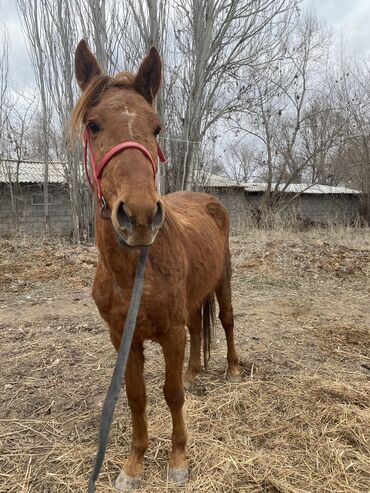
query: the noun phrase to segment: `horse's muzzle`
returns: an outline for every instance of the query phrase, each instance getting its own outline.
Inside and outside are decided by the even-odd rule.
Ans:
[[[136,208],[122,201],[117,201],[112,213],[112,222],[120,239],[127,245],[131,247],[150,246],[154,241],[158,232],[164,221],[164,210],[162,202],[158,200],[154,207]]]

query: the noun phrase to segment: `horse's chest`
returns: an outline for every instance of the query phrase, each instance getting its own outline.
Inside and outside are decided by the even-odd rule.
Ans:
[[[161,338],[165,329],[173,324],[175,319],[179,319],[179,323],[184,322],[184,306],[176,296],[171,300],[168,299],[168,293],[160,291],[157,286],[150,283],[144,283],[142,295],[137,320],[135,333],[142,340],[149,339],[157,341]],[[98,309],[103,319],[108,323],[110,330],[116,333],[121,333],[128,313],[132,292],[132,287],[122,287],[112,281],[94,285],[93,296]]]

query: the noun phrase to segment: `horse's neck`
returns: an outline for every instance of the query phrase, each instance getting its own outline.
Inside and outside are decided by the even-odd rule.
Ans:
[[[181,234],[183,230],[183,226],[181,222],[178,218],[170,204],[166,202],[165,207],[165,219],[164,223],[162,227],[158,233],[158,235],[163,237],[164,241],[168,240],[172,243],[176,237],[177,239]]]
[[[113,227],[110,221],[99,218],[96,222],[96,241],[101,260],[108,271],[118,284],[132,284],[135,275],[139,250],[123,247],[119,244]]]

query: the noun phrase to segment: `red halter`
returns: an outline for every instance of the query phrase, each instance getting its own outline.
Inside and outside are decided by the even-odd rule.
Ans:
[[[152,166],[154,178],[156,177],[157,167],[150,152],[142,144],[132,141],[123,142],[109,149],[97,165],[94,156],[91,141],[91,134],[89,128],[85,127],[83,136],[84,144],[84,152],[83,157],[85,170],[87,178],[92,189],[94,188],[89,174],[87,160],[87,152],[89,151],[92,169],[97,189],[98,198],[105,203],[100,184],[100,178],[104,168],[113,157],[124,150],[131,149],[137,149],[149,160]],[[163,163],[167,162],[158,143],[157,144],[157,150],[159,159]]]

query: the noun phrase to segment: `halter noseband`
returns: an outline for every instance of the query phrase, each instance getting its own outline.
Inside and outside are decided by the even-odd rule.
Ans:
[[[83,158],[86,176],[91,187],[93,190],[93,186],[88,169],[87,156],[88,150],[89,152],[93,174],[96,185],[98,197],[101,201],[104,208],[107,206],[101,189],[100,180],[103,169],[114,156],[123,151],[129,149],[135,149],[140,151],[150,162],[152,166],[154,178],[155,181],[157,170],[157,166],[153,159],[153,158],[149,151],[140,143],[132,141],[123,142],[115,146],[105,153],[102,159],[96,164],[92,148],[91,139],[91,134],[89,128],[85,126],[84,135],[83,133],[84,149]],[[157,144],[157,150],[159,159],[163,163],[167,162],[158,143]]]

